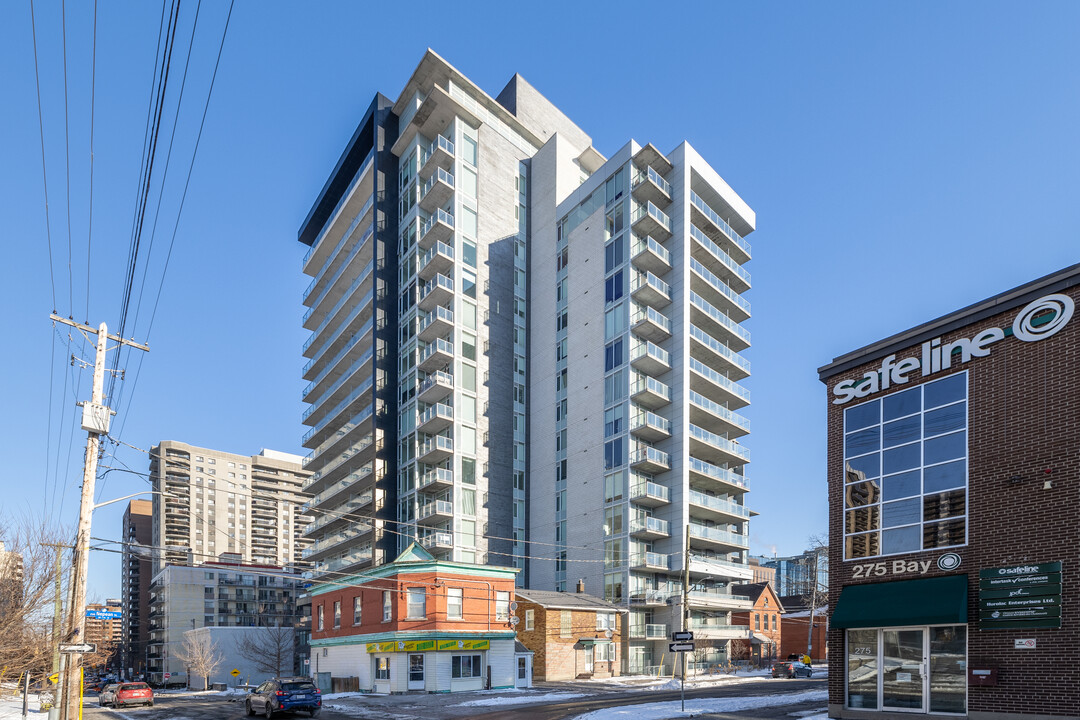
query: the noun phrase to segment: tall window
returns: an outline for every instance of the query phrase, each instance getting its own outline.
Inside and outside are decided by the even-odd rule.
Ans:
[[[319,605],[317,609],[317,628],[320,632],[324,630],[324,605]]]
[[[335,629],[340,628],[341,624],[341,601],[335,601],[333,605],[333,626]]]
[[[498,621],[509,621],[510,592],[496,592],[495,613],[495,619]]]
[[[966,544],[967,432],[967,372],[962,372],[922,385],[906,389],[844,410],[845,515],[844,523],[845,559],[866,558],[958,546]]]
[[[412,587],[407,589],[407,618],[412,619],[419,619],[425,617],[426,607],[426,589],[423,587]]]
[[[390,680],[390,658],[387,656],[376,658],[376,663],[375,680]]]
[[[535,610],[531,609],[525,611],[525,631],[531,631],[535,629]]]
[[[393,611],[392,604],[393,592],[388,590],[383,591],[383,622],[391,621],[393,617]]]
[[[563,610],[565,611],[560,611],[560,637],[564,638],[568,638],[572,637],[572,612]]]
[[[359,595],[353,598],[353,625],[356,626],[361,625],[362,621],[362,599]]]
[[[463,619],[463,588],[447,588],[447,618],[459,620]]]

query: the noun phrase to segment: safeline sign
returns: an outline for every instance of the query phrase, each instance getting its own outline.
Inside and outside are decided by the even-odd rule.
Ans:
[[[867,372],[862,378],[844,380],[833,386],[834,404],[843,404],[853,399],[866,397],[873,393],[909,382],[911,374],[917,371],[922,378],[950,368],[958,354],[960,363],[968,363],[972,358],[989,356],[992,346],[1010,335],[1023,342],[1035,342],[1053,336],[1068,323],[1074,312],[1074,300],[1064,294],[1050,294],[1031,302],[1020,311],[1009,328],[988,328],[969,338],[964,338],[943,344],[940,337],[922,343],[920,354],[897,361],[895,353],[884,358],[879,370]]]

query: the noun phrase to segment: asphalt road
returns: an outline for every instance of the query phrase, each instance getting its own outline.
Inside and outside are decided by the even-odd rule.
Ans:
[[[680,691],[625,691],[620,688],[571,684],[543,688],[548,692],[588,692],[591,696],[553,703],[507,705],[503,710],[480,707],[457,706],[445,695],[371,696],[352,712],[342,712],[325,707],[318,720],[404,720],[408,719],[425,720],[458,719],[481,720],[561,720],[598,709],[628,705],[679,700]],[[115,710],[98,707],[96,697],[88,697],[83,720],[247,720],[242,700],[211,695],[156,694],[154,707],[134,707]],[[825,689],[827,681],[823,679],[777,680],[763,678],[759,681],[728,684],[687,690],[686,699],[715,698],[792,694]],[[787,720],[788,713],[822,708],[825,703],[820,702],[778,706],[730,713],[719,713],[697,716],[729,720]],[[282,720],[307,717],[306,713],[277,715]],[[331,699],[326,705],[336,704]]]

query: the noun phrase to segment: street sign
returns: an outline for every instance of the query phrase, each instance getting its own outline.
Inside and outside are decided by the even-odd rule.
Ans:
[[[695,644],[692,642],[674,642],[669,644],[669,652],[687,652],[695,650]]]
[[[59,651],[62,653],[91,653],[95,651],[97,645],[90,643],[84,643],[82,644],[63,644],[59,645]]]
[[[512,616],[509,621],[512,626],[516,626],[520,623],[520,618],[516,616]]]
[[[163,675],[164,680],[168,681],[171,677],[171,673],[167,672],[163,673]]]
[[[122,612],[118,611],[94,610],[86,610],[86,617],[92,619],[104,620],[111,619],[122,619]]]
[[[233,677],[236,677],[240,675],[240,671],[239,670],[234,668],[230,673]]]
[[[671,640],[676,642],[685,641],[692,641],[694,638],[693,632],[685,631],[677,631],[671,633]]]

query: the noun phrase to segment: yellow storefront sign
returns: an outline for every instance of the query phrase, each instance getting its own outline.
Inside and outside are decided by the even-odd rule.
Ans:
[[[366,652],[371,653],[404,652],[422,652],[438,650],[488,650],[490,646],[489,640],[420,640],[416,641],[395,641],[372,643],[366,643]]]

